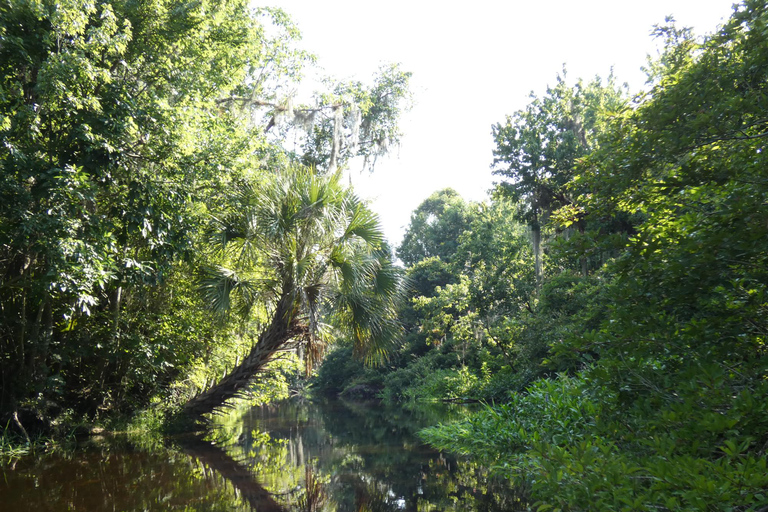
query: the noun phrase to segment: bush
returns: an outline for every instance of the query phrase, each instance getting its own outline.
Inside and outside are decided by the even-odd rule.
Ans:
[[[475,457],[501,475],[514,480],[529,489],[540,510],[642,511],[661,510],[689,511],[712,510],[734,511],[761,510],[768,506],[766,462],[756,438],[745,435],[741,428],[753,428],[754,419],[768,416],[768,404],[755,402],[756,396],[766,396],[768,384],[734,398],[731,409],[726,411],[694,406],[688,399],[666,407],[647,407],[641,400],[630,409],[622,407],[618,394],[599,388],[581,376],[539,380],[524,393],[515,393],[510,404],[487,408],[464,421],[426,429],[419,434],[433,446]]]

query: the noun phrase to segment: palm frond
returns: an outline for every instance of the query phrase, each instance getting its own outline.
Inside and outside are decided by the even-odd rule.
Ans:
[[[381,363],[386,359],[386,355],[401,338],[402,332],[398,318],[398,306],[403,294],[402,280],[397,278],[402,274],[396,268],[383,265],[370,256],[362,258],[358,257],[358,261],[345,260],[340,266],[343,284],[336,287],[329,303],[333,306],[335,322],[340,326],[345,325],[351,330],[356,354],[370,363]],[[374,268],[380,272],[370,272]],[[348,282],[351,275],[353,282]]]
[[[231,307],[230,296],[233,289],[239,285],[240,280],[234,271],[221,267],[206,267],[201,270],[198,288],[202,295],[208,307],[213,310],[216,314],[223,316],[229,314]]]
[[[405,270],[395,264],[390,257],[380,257],[377,261],[378,264],[376,268],[374,286],[373,292],[377,295],[382,295],[386,296],[397,303],[404,297],[408,287],[408,282]]]
[[[374,249],[380,248],[386,241],[378,216],[362,203],[356,203],[351,211],[349,222],[341,239],[347,240],[356,237],[363,240]]]
[[[205,233],[209,248],[213,249],[215,254],[223,254],[231,241],[244,237],[246,233],[246,228],[238,217],[227,214],[220,217],[212,217]]]
[[[240,318],[246,318],[259,298],[263,295],[263,291],[269,287],[269,282],[264,280],[257,281],[245,279],[233,270],[218,266],[218,267],[209,266],[202,268],[198,288],[209,308],[221,317],[226,317],[233,311],[237,313]]]

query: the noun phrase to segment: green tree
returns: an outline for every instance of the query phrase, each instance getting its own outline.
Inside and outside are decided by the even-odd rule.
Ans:
[[[221,137],[226,120],[210,115],[217,110],[212,100],[244,81],[249,56],[258,54],[257,22],[249,15],[246,2],[189,4],[171,1],[137,3],[10,1],[0,4],[0,132],[4,143],[0,152],[2,206],[0,212],[2,339],[3,409],[13,408],[20,398],[46,390],[50,398],[69,391],[68,401],[76,402],[75,388],[91,389],[97,401],[105,399],[105,388],[120,383],[138,347],[125,341],[126,305],[145,308],[144,298],[159,298],[148,287],[160,285],[177,267],[180,260],[189,256],[196,219],[190,206],[198,188],[210,181],[218,167],[233,161],[227,155],[242,139]]]
[[[690,38],[667,38],[669,46],[661,59],[665,64],[646,101],[614,127],[602,148],[587,160],[583,179],[594,195],[583,198],[586,211],[641,212],[645,219],[616,266],[619,275],[611,294],[611,324],[605,325],[599,337],[584,344],[582,348],[601,347],[603,362],[596,375],[616,389],[628,404],[642,404],[663,411],[691,405],[740,421],[739,432],[701,431],[700,423],[710,421],[695,414],[675,427],[701,442],[697,455],[707,457],[714,444],[729,439],[740,444],[753,435],[755,453],[765,453],[765,427],[760,415],[743,419],[741,401],[765,393],[765,312],[768,286],[768,229],[759,212],[765,211],[768,187],[764,146],[768,131],[763,109],[768,97],[764,82],[768,73],[765,26],[768,21],[764,2],[748,1],[737,7],[730,21],[719,31],[693,45]],[[673,26],[659,28],[660,35],[682,32]],[[628,366],[625,354],[631,354],[633,363]],[[664,425],[663,418],[649,415]]]
[[[268,316],[253,347],[243,361],[214,386],[187,402],[184,410],[195,417],[221,408],[229,398],[247,392],[247,385],[279,351],[304,346],[308,364],[319,359],[328,325],[335,325],[349,333],[357,353],[372,361],[381,360],[401,332],[397,317],[397,305],[403,289],[401,271],[393,264],[377,218],[351,191],[340,184],[340,173],[322,176],[310,168],[289,167],[276,173],[258,186],[246,183],[241,187],[230,215],[219,220],[218,240],[225,259],[233,268],[211,268],[202,285],[206,298],[213,308],[223,314],[237,310],[245,320],[257,302],[267,304]]]
[[[397,255],[405,264],[410,266],[426,258],[439,257],[444,263],[449,263],[452,259],[458,245],[459,236],[467,229],[469,222],[469,208],[467,204],[455,190],[448,188],[436,192],[422,202],[416,210],[412,213],[410,222],[401,244],[397,250]]]
[[[492,132],[496,145],[493,164],[494,174],[504,177],[498,188],[521,206],[517,217],[530,226],[537,279],[541,280],[542,272],[541,241],[543,228],[552,212],[573,202],[572,193],[567,186],[573,179],[577,160],[590,152],[596,146],[596,137],[604,127],[609,114],[623,108],[625,104],[622,93],[611,75],[605,83],[599,78],[587,83],[580,80],[573,86],[568,86],[564,76],[558,76],[556,86],[547,90],[546,95],[537,97],[531,94],[532,100],[527,107],[506,118],[506,122],[493,125]],[[579,230],[584,226],[578,221]]]
[[[315,92],[310,103],[296,103],[295,91],[286,90],[285,85],[266,92],[263,86],[250,85],[246,90],[238,89],[231,95],[218,100],[219,104],[227,107],[233,113],[261,120],[270,140],[293,160],[315,168],[320,172],[331,174],[347,165],[352,159],[363,158],[363,168],[372,172],[378,157],[386,155],[399,144],[402,135],[399,126],[400,114],[410,106],[409,84],[411,73],[402,70],[397,63],[380,67],[370,86],[359,81],[343,82],[330,78],[323,79],[323,89]],[[285,37],[279,41],[274,52],[282,56],[299,36],[295,27],[289,24]],[[293,60],[312,62],[313,58],[306,53],[294,50],[288,54],[301,56]],[[285,70],[295,80],[299,79],[298,63],[290,61],[294,64]],[[279,16],[281,23],[290,23]],[[294,141],[292,146],[285,141]],[[263,71],[256,75],[263,76]]]
[[[145,2],[6,0],[0,3],[0,209],[0,416],[21,406],[49,408],[49,416],[73,406],[78,415],[138,408],[199,361],[208,362],[214,346],[231,333],[202,312],[202,299],[195,293],[193,275],[202,263],[196,245],[201,243],[206,219],[232,202],[226,197],[237,182],[250,180],[269,169],[303,157],[290,150],[284,129],[270,130],[267,120],[289,114],[287,97],[313,56],[296,48],[300,33],[280,9],[254,9],[246,2],[151,0]],[[371,88],[352,84],[317,100],[318,125],[336,127],[335,117],[322,117],[336,100],[360,122],[356,140],[349,125],[342,126],[336,166],[343,166],[351,157],[380,155],[387,144],[363,145],[362,140],[398,140],[398,113],[407,94],[408,74],[395,67],[384,69]],[[292,124],[301,125],[298,113]]]
[[[302,148],[301,162],[330,173],[343,166],[353,158],[363,157],[363,169],[373,170],[378,157],[383,156],[399,145],[401,135],[399,121],[402,110],[409,108],[410,95],[409,84],[411,73],[404,71],[397,64],[380,67],[370,86],[360,82],[336,83],[327,79],[329,92],[319,95],[316,105],[295,108],[293,115],[306,129],[307,133]]]
[[[268,101],[297,76],[308,56],[291,48],[297,32],[280,10],[252,11],[247,2],[188,2],[160,0],[140,3],[19,1],[9,0],[0,5],[0,130],[4,144],[0,150],[0,302],[3,318],[0,330],[0,371],[3,379],[1,411],[13,410],[32,396],[59,411],[68,405],[87,413],[140,406],[175,378],[218,337],[214,323],[203,314],[191,280],[198,252],[194,251],[208,209],[215,209],[230,183],[265,162],[284,160],[280,147],[267,145],[261,126],[249,126],[238,109],[225,109],[222,100],[238,95]]]
[[[768,133],[764,107],[768,102],[768,11],[765,1],[748,0],[735,7],[732,19],[710,36],[700,39],[672,25],[656,29],[668,44],[655,66],[649,93],[638,99],[637,107],[614,119],[597,148],[577,166],[575,189],[586,192],[575,201],[587,216],[637,218],[636,231],[601,278],[608,278],[600,293],[602,298],[587,309],[603,308],[601,323],[572,333],[551,344],[556,355],[582,359],[584,373],[537,382],[524,393],[515,395],[510,406],[486,411],[469,422],[430,435],[439,446],[452,437],[462,438],[459,447],[486,456],[486,461],[529,481],[544,510],[761,510],[768,506],[766,477],[768,360],[765,348],[768,280],[768,225],[764,222],[768,189],[764,146]],[[551,307],[568,312],[562,293],[542,294]],[[554,291],[575,289],[564,282]]]

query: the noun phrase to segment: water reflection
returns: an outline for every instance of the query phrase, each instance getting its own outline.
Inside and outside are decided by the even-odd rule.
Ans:
[[[13,469],[9,464],[1,468],[0,501],[1,510],[80,510],[87,511],[110,510],[256,510],[260,512],[299,511],[303,512],[456,511],[512,511],[525,509],[514,492],[501,483],[488,480],[486,470],[472,463],[445,456],[422,444],[414,435],[421,428],[463,413],[460,409],[435,408],[406,410],[371,404],[289,402],[276,406],[253,409],[240,418],[230,418],[229,423],[206,438],[187,436],[150,447],[125,440],[90,444],[74,452],[54,454],[37,459],[21,459]]]
[[[0,511],[132,511],[136,510],[159,511],[176,510],[223,511],[249,511],[253,508],[240,497],[235,487],[222,476],[196,458],[192,458],[178,449],[155,445],[150,447],[123,440],[92,441],[74,451],[62,451],[34,459],[24,458],[13,464],[4,464],[0,469]]]
[[[241,463],[231,457],[225,450],[201,437],[191,436],[177,439],[176,443],[189,455],[203,464],[203,466],[230,483],[234,488],[237,495],[250,505],[252,509],[261,512],[281,512],[285,509],[277,502],[272,494],[268,491],[255,479],[246,463]]]
[[[302,508],[297,501],[283,500],[288,510],[358,511],[398,511],[467,510],[500,511],[525,509],[516,494],[500,482],[489,481],[487,471],[473,463],[446,456],[421,443],[414,434],[421,428],[463,413],[461,408],[437,407],[410,409],[385,407],[378,403],[365,404],[336,402],[321,404],[292,402],[275,407],[252,409],[235,425],[227,450],[233,457],[253,462],[253,475],[276,496],[290,496],[290,490],[309,498],[311,486],[322,485],[323,506]],[[305,468],[311,468],[312,482],[305,475]],[[305,499],[304,503],[312,504],[313,500]]]

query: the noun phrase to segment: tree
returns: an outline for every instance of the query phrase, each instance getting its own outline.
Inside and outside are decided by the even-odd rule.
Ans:
[[[358,157],[363,157],[363,168],[372,171],[378,158],[387,154],[399,144],[401,133],[399,127],[400,113],[409,107],[410,92],[408,88],[411,74],[400,69],[399,65],[390,65],[381,67],[371,86],[358,82],[329,84],[330,93],[318,95],[317,105],[294,108],[293,116],[308,129],[302,148],[301,163],[332,173],[352,159]]]
[[[425,258],[438,257],[445,263],[450,262],[458,246],[459,237],[469,225],[469,207],[455,190],[448,188],[436,192],[422,202],[416,210],[412,213],[410,222],[401,244],[397,250],[397,256],[407,265],[411,266]]]
[[[0,296],[3,380],[1,409],[11,409],[30,396],[89,403],[87,410],[110,408],[108,396],[121,388],[130,368],[145,356],[151,367],[160,351],[142,335],[144,315],[125,314],[128,304],[138,313],[165,294],[159,291],[182,262],[191,258],[191,244],[198,222],[196,199],[219,178],[220,169],[237,167],[234,156],[250,143],[219,110],[213,100],[243,83],[250,60],[260,52],[259,25],[250,14],[247,2],[184,2],[169,0],[142,2],[67,2],[6,0],[0,6],[0,136],[4,142],[0,151]],[[143,382],[166,382],[153,366]]]
[[[767,507],[766,450],[768,449],[768,224],[764,221],[768,195],[765,143],[768,138],[768,9],[764,0],[748,0],[736,6],[729,22],[701,40],[672,25],[657,28],[667,45],[652,73],[651,91],[639,98],[635,108],[615,118],[600,140],[599,146],[578,165],[575,188],[583,191],[576,204],[588,217],[636,216],[635,232],[624,244],[620,255],[598,276],[603,285],[593,300],[591,291],[563,282],[541,292],[549,307],[572,314],[563,292],[590,292],[582,299],[585,309],[598,313],[584,326],[551,344],[555,353],[567,358],[580,358],[585,370],[575,376],[540,381],[514,397],[511,405],[482,413],[481,416],[442,432],[460,440],[460,446],[486,456],[486,462],[511,471],[532,484],[532,491],[545,507],[564,510],[762,510]]]
[[[246,112],[263,123],[265,132],[271,133],[270,140],[288,154],[291,159],[315,168],[319,172],[331,174],[355,158],[363,157],[363,169],[372,172],[378,157],[386,155],[399,144],[401,135],[399,121],[401,113],[409,107],[410,94],[409,85],[411,73],[404,71],[396,64],[380,67],[370,86],[359,81],[343,82],[330,78],[323,80],[324,90],[316,91],[311,103],[297,104],[292,92],[283,92],[284,96],[271,95],[261,98],[262,89],[254,86],[247,96],[240,90],[230,96],[219,99],[218,103],[236,113]],[[292,147],[286,146],[285,141],[295,141]]]
[[[610,75],[605,85],[599,77],[588,83],[579,80],[574,86],[567,86],[564,75],[557,77],[556,87],[547,89],[546,95],[540,98],[531,94],[532,100],[525,109],[507,117],[504,124],[493,125],[492,132],[496,145],[493,164],[494,173],[506,179],[498,185],[499,190],[521,205],[518,218],[530,226],[537,279],[541,281],[542,271],[541,244],[542,228],[553,211],[572,203],[573,198],[566,185],[572,181],[576,162],[595,147],[596,135],[604,128],[608,114],[624,107],[623,95]]]
[[[228,399],[247,392],[247,385],[279,351],[304,346],[310,366],[320,356],[328,325],[333,324],[350,332],[356,352],[371,361],[381,360],[400,332],[397,316],[397,305],[403,289],[401,271],[393,264],[376,216],[348,189],[340,185],[340,173],[323,176],[306,167],[294,166],[278,171],[257,187],[252,183],[242,183],[230,213],[217,221],[216,238],[224,258],[233,268],[218,267],[210,269],[202,282],[202,289],[210,305],[222,315],[238,310],[246,321],[255,304],[267,303],[268,318],[247,357],[214,386],[187,402],[185,412],[197,417],[222,407]]]
[[[730,21],[722,29],[696,44],[673,25],[656,30],[668,41],[653,88],[638,108],[616,122],[598,151],[586,160],[582,180],[593,193],[581,200],[587,212],[641,213],[644,219],[616,266],[619,276],[612,290],[612,322],[604,328],[599,343],[605,343],[603,378],[625,391],[627,401],[652,395],[660,407],[676,407],[666,392],[689,404],[709,404],[705,409],[739,416],[739,393],[756,394],[764,393],[766,294],[768,290],[768,226],[760,212],[765,211],[768,183],[765,178],[766,158],[764,147],[768,132],[764,106],[768,100],[765,80],[768,75],[765,2],[748,1],[737,7]],[[719,392],[703,392],[704,387],[690,383],[708,379],[707,375],[717,375]],[[765,427],[749,421],[742,424],[742,436],[749,430],[764,432]],[[631,371],[620,371],[629,352],[635,362]],[[691,436],[706,435],[696,430],[694,415]]]
[[[280,9],[254,9],[245,1],[148,0],[143,2],[6,0],[0,2],[0,273],[0,420],[18,408],[42,409],[49,418],[71,406],[78,414],[93,415],[138,409],[189,370],[199,352],[205,353],[224,336],[209,316],[199,314],[202,300],[194,293],[193,276],[200,264],[198,248],[209,211],[218,212],[234,184],[304,156],[288,147],[285,130],[269,128],[268,119],[292,117],[294,127],[300,125],[301,112],[294,116],[287,99],[312,55],[295,48],[300,33]],[[360,131],[352,138],[351,125],[340,126],[342,136],[306,152],[328,169],[331,152],[336,155],[336,166],[343,167],[350,158],[383,154],[386,146],[361,141],[396,140],[398,116],[410,76],[395,67],[384,69],[371,87],[353,84],[317,98],[317,126],[336,128],[333,105],[360,114]]]

